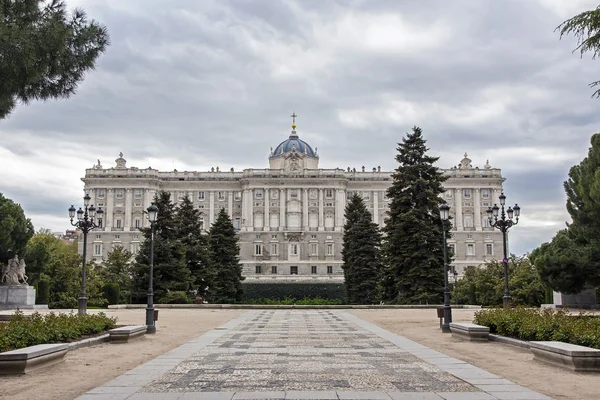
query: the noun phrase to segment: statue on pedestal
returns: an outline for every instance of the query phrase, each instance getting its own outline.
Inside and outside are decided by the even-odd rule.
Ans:
[[[28,278],[25,273],[25,269],[26,265],[24,259],[19,260],[18,255],[15,255],[13,259],[9,260],[8,264],[2,266],[2,274],[1,283],[9,285],[27,285]]]

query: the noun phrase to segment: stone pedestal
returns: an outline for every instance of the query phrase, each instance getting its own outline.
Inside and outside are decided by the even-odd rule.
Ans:
[[[43,306],[35,306],[35,294],[36,292],[34,287],[25,285],[4,285],[0,287],[0,309],[4,310],[11,309],[24,309],[47,308],[47,305]]]
[[[557,292],[553,292],[554,304],[556,308],[562,308],[566,307],[580,309],[591,309],[598,308],[595,289],[585,289],[579,293],[571,295],[569,295]]]

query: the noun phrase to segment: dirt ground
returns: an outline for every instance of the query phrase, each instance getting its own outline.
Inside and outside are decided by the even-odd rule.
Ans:
[[[146,362],[200,335],[221,325],[244,312],[244,310],[190,310],[164,309],[159,312],[156,335],[146,335],[141,339],[125,344],[115,344],[105,343],[68,352],[64,361],[51,367],[38,370],[29,375],[0,377],[0,398],[14,400],[49,399],[73,399],[137,366]],[[106,315],[118,317],[118,324],[145,324],[145,309],[137,310],[106,310]]]
[[[583,400],[600,398],[600,374],[586,373],[576,373],[536,361],[529,350],[497,342],[477,343],[461,341],[441,332],[435,310],[378,310],[352,311],[356,316],[373,323],[389,331],[406,337],[431,348],[467,362],[528,388],[547,395],[555,399],[566,399]],[[472,322],[475,310],[453,309],[453,322]]]
[[[158,333],[127,344],[118,345],[107,343],[68,352],[65,361],[49,368],[40,369],[31,375],[0,377],[0,398],[13,400],[48,399],[73,399],[86,392],[216,327],[241,314],[247,310],[236,310],[162,309],[158,323]],[[575,373],[535,361],[528,350],[496,342],[482,343],[464,342],[441,333],[435,310],[403,310],[355,310],[351,312],[361,318],[434,349],[465,361],[531,389],[545,394],[555,399],[600,399],[600,374]],[[107,315],[119,317],[118,324],[145,324],[145,309],[133,310],[107,310]],[[474,311],[454,309],[453,321],[472,322]]]

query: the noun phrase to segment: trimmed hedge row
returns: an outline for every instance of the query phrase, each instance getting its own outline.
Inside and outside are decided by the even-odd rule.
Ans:
[[[25,317],[21,311],[17,311],[9,322],[0,324],[0,352],[8,351],[40,344],[45,344],[61,342],[68,342],[86,335],[95,334],[114,328],[116,324],[116,318],[109,318],[104,313],[83,315],[73,314],[58,314],[50,313],[43,316],[37,312]]]
[[[491,333],[497,333],[501,335],[528,341],[558,341],[600,349],[600,318],[591,314],[581,313],[577,315],[570,315],[567,310],[562,310],[545,309],[541,310],[535,309],[517,308],[513,309],[494,309],[478,311],[475,315],[474,323],[489,327]]]
[[[345,289],[343,283],[242,283],[244,292],[243,303],[249,303],[255,301],[260,301],[267,299],[282,301],[288,299],[300,300],[317,298],[336,301],[343,303],[345,298]]]

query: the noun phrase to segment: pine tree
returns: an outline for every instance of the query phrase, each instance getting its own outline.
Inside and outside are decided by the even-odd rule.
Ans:
[[[361,197],[355,193],[346,208],[345,213],[346,222],[344,228],[342,256],[344,262],[343,267],[345,279],[346,301],[350,304],[374,304],[379,300],[378,289],[382,269],[381,256],[381,235],[378,225],[372,222],[372,216]]]
[[[239,261],[239,252],[238,239],[232,222],[225,210],[222,208],[219,213],[215,222],[210,228],[209,239],[212,258],[216,272],[214,283],[213,296],[212,300],[216,303],[235,303],[242,301],[243,290],[241,282],[244,278],[242,276],[242,265]]]
[[[197,291],[197,295],[205,298],[210,297],[207,288],[212,288],[214,279],[214,269],[212,264],[208,236],[203,234],[199,210],[195,208],[188,196],[185,196],[183,200],[178,206],[175,219],[176,223],[177,237],[185,247],[185,261],[194,279],[194,287]]]
[[[1,0],[0,5],[0,99],[0,120],[5,119],[19,102],[26,104],[33,100],[44,100],[69,97],[74,93],[88,71],[94,69],[96,60],[109,44],[109,38],[106,28],[94,21],[88,21],[85,12],[78,7],[70,16],[66,10],[65,2],[58,0],[45,1],[39,0]]]
[[[185,260],[185,247],[177,237],[177,229],[175,217],[175,208],[168,192],[160,191],[155,195],[154,204],[159,208],[157,219],[154,225],[154,265],[153,284],[156,302],[160,302],[161,297],[170,291],[182,291],[187,293],[190,289],[193,278]],[[132,269],[134,294],[139,302],[143,300],[147,291],[149,274],[149,264],[151,227],[141,229],[144,239]]]
[[[386,266],[382,284],[383,301],[402,304],[419,304],[440,302],[442,298],[444,269],[442,227],[439,211],[441,200],[440,196],[444,191],[442,184],[446,179],[440,170],[433,165],[439,158],[427,155],[428,149],[420,128],[414,126],[412,133],[408,134],[398,146],[396,160],[399,164],[392,176],[393,182],[387,192],[387,197],[391,200],[389,213],[383,230],[385,235],[383,248]],[[448,237],[450,237],[449,227],[446,227]]]

